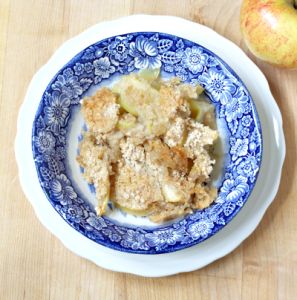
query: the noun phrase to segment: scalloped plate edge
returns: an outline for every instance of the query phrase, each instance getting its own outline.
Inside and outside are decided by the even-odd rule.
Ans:
[[[271,93],[266,79],[262,73],[250,59],[236,45],[204,26],[176,17],[136,15],[98,24],[66,42],[58,49],[46,65],[40,69],[32,79],[24,102],[21,107],[18,119],[18,127],[15,145],[16,156],[19,168],[19,173],[21,184],[26,196],[30,201],[38,217],[44,226],[61,240],[64,245],[75,253],[92,261],[98,265],[111,270],[153,277],[164,276],[198,269],[229,253],[254,231],[276,194],[279,185],[281,170],[285,155],[285,143],[282,128],[282,121],[280,112]],[[253,218],[246,219],[249,207],[248,203],[229,225],[207,241],[191,248],[172,253],[148,256],[137,254],[121,253],[96,244],[74,230],[61,219],[48,202],[39,185],[31,183],[38,180],[31,153],[24,153],[28,143],[31,151],[31,123],[27,121],[30,115],[34,119],[35,112],[32,108],[33,104],[37,104],[51,75],[56,73],[62,66],[78,52],[89,45],[105,37],[131,32],[135,26],[137,22],[137,31],[159,31],[180,36],[197,42],[213,51],[226,61],[240,77],[247,86],[253,97],[259,114],[263,129],[264,151],[269,147],[274,147],[274,159],[278,162],[274,171],[276,176],[264,182],[257,181],[256,187],[251,196],[261,198],[259,209],[253,214]],[[241,62],[244,67],[241,71],[239,64],[232,65],[232,57],[241,57]],[[209,250],[214,243],[219,250],[213,252]],[[246,83],[251,81],[249,73],[253,73],[253,85]],[[259,179],[263,177],[263,168],[260,169]],[[258,93],[259,87],[262,93],[261,98]],[[234,233],[241,231],[234,239]],[[269,113],[267,113],[267,103],[269,103]],[[272,129],[268,126],[267,121],[272,125]],[[261,192],[257,189],[261,184]],[[265,100],[265,106],[260,103]],[[171,264],[174,258],[176,264]],[[131,267],[131,261],[136,262]],[[223,48],[228,50],[223,53]],[[200,257],[203,252],[205,257]],[[84,244],[83,248],[78,245]],[[220,42],[215,44],[215,40]]]

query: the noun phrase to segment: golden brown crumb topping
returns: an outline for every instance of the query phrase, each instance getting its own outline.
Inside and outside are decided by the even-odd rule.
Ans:
[[[123,76],[111,89],[105,88],[100,89],[91,97],[84,99],[82,103],[82,111],[88,130],[80,144],[80,153],[77,158],[78,162],[84,169],[84,177],[90,183],[94,184],[98,201],[97,211],[99,215],[105,214],[107,202],[111,200],[120,208],[137,215],[145,215],[155,222],[163,222],[190,213],[195,209],[201,209],[210,205],[216,197],[216,189],[211,186],[210,177],[215,161],[212,157],[210,150],[218,136],[218,132],[212,128],[216,128],[213,108],[209,103],[199,100],[199,95],[203,89],[199,86],[194,87],[187,84],[181,84],[178,79],[163,81],[153,72],[148,71],[145,76],[140,73]],[[202,124],[205,118],[207,124]]]

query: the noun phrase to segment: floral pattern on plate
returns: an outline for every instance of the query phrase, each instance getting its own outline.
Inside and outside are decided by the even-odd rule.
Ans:
[[[98,243],[121,251],[146,254],[164,253],[179,250],[196,244],[210,237],[227,224],[237,213],[247,200],[254,186],[260,168],[262,151],[262,139],[260,123],[250,95],[239,78],[222,60],[209,50],[188,40],[162,33],[131,33],[101,41],[87,48],[72,59],[53,79],[45,91],[33,124],[32,148],[38,176],[42,187],[50,202],[58,213],[74,228],[82,234]],[[216,109],[217,118],[224,127],[228,152],[225,159],[224,175],[216,201],[210,207],[187,216],[168,225],[145,228],[117,224],[106,217],[97,217],[93,209],[75,189],[66,170],[66,145],[69,121],[73,110],[88,90],[92,87],[116,75],[126,74],[145,68],[159,68],[165,74],[179,77],[182,81],[202,85]]]

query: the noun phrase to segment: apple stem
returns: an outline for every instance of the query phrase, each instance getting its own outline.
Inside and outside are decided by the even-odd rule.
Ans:
[[[297,0],[292,1],[295,2],[293,4],[295,9],[297,9]]]

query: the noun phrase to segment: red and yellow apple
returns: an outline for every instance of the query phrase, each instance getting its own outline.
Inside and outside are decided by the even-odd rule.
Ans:
[[[243,0],[240,23],[244,39],[251,52],[257,57],[272,64],[288,68],[297,68],[297,0]]]

